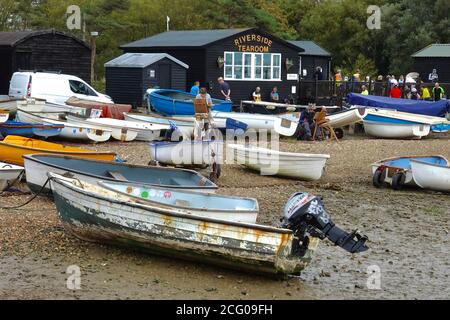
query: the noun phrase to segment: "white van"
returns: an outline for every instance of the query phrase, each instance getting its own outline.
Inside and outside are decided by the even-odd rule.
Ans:
[[[84,81],[77,77],[69,75],[53,73],[35,72],[15,72],[10,82],[9,95],[10,97],[19,99],[26,98],[44,99],[50,102],[64,104],[70,97],[76,97],[81,99],[101,102],[106,103],[113,103],[112,99],[108,96],[100,93],[95,90]]]

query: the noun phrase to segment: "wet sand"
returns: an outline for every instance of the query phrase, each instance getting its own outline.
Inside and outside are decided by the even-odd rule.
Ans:
[[[324,142],[307,143],[283,140],[281,150],[313,153],[327,153],[331,155],[323,178],[317,182],[304,182],[259,176],[238,166],[225,166],[219,184],[221,194],[245,196],[257,198],[262,209],[257,222],[272,225],[278,225],[285,203],[292,193],[302,191],[323,195],[326,207],[335,223],[349,231],[359,229],[370,238],[370,251],[353,256],[325,241],[321,242],[319,249],[310,266],[298,277],[283,281],[269,279],[176,259],[149,255],[118,248],[84,242],[66,233],[58,220],[52,200],[40,197],[29,205],[19,210],[0,210],[0,299],[269,299],[447,299],[450,295],[450,282],[449,275],[450,253],[449,236],[450,194],[414,189],[393,192],[390,188],[377,189],[372,186],[370,164],[385,157],[428,154],[440,154],[450,159],[450,135],[436,135],[431,138],[414,141],[373,140],[362,136],[346,137],[340,144]],[[127,143],[110,143],[88,147],[93,149],[114,151],[130,163],[146,164],[150,160],[146,143]],[[81,268],[81,290],[73,291],[66,288],[66,268],[75,264]],[[367,289],[367,268],[374,265],[381,269],[381,290]],[[22,204],[30,195],[7,193],[0,196],[0,205]]]

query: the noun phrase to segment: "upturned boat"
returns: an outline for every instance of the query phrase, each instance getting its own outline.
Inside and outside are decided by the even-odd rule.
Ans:
[[[349,252],[355,253],[367,250],[365,243],[367,238],[356,232],[349,234],[334,225],[319,198],[306,194],[295,194],[286,205],[282,227],[279,228],[196,216],[183,211],[176,211],[155,205],[138,203],[129,197],[80,180],[67,178],[50,173],[50,182],[58,214],[64,227],[78,238],[89,241],[115,244],[175,258],[197,261],[254,273],[283,277],[289,274],[297,274],[307,266],[318,244],[318,238],[327,238]]]
[[[43,123],[47,124],[63,126],[63,128],[58,136],[58,137],[70,140],[74,140],[89,141],[97,143],[101,142],[105,142],[109,140],[113,131],[103,129],[99,129],[94,126],[86,124],[86,125],[71,124],[66,121],[58,120],[47,118],[51,113],[30,113],[23,110],[19,108],[17,112],[17,118],[21,121],[32,123]],[[55,116],[59,115],[57,112]]]
[[[13,165],[8,163],[0,162],[0,191],[3,191],[19,179],[24,172],[24,168],[20,166]]]
[[[100,181],[99,185],[107,189],[133,198],[140,203],[146,203],[168,209],[174,212],[181,210],[193,215],[218,219],[226,221],[232,221],[250,223],[256,223],[259,208],[257,200],[253,199],[211,194],[157,187],[147,186],[140,184],[132,183],[114,182]]]
[[[64,175],[68,173],[72,177],[95,184],[99,181],[116,181],[143,184],[150,186],[156,186],[165,188],[189,190],[201,192],[216,192],[217,186],[212,182],[196,172],[191,170],[134,165],[122,163],[96,160],[84,159],[66,156],[52,155],[44,155],[36,154],[32,155],[24,156],[25,166],[27,177],[27,183],[32,190],[38,190],[42,188],[47,180],[47,173],[52,172]],[[46,191],[49,191],[49,186],[46,186]]]
[[[411,170],[414,182],[420,187],[426,189],[446,192],[450,192],[450,167],[449,163],[447,159],[442,159],[441,161],[433,163],[428,162],[421,159],[414,159],[410,161],[411,165]]]
[[[177,90],[161,89],[159,90],[153,90],[149,95],[149,102],[152,109],[159,113],[167,116],[180,115],[194,115],[194,100],[196,96],[189,93]],[[217,111],[228,112],[232,111],[232,102],[216,99],[212,99],[213,105],[214,105],[212,109]]]
[[[96,129],[103,130],[111,131],[111,136],[115,139],[124,142],[128,142],[136,140],[139,134],[139,130],[132,128],[131,129],[127,127],[114,125],[110,124],[105,124],[95,123],[91,121],[88,121],[88,119],[75,116],[71,115],[67,115],[66,119],[69,124],[74,124],[84,126],[90,126]],[[113,120],[112,118],[108,120]]]
[[[334,128],[341,128],[355,123],[360,122],[366,117],[367,113],[367,108],[353,108],[351,109],[342,111],[331,114],[326,117],[330,126]]]
[[[35,136],[47,138],[50,137],[58,136],[65,127],[62,125],[45,124],[41,123],[39,124],[33,123],[28,123],[13,121],[9,120],[3,123],[0,123],[0,134],[5,137],[12,135],[27,137],[31,137]]]
[[[323,174],[326,163],[330,156],[325,154],[316,154],[296,153],[282,152],[265,148],[235,144],[228,144],[227,159],[231,158],[237,163],[253,170],[260,172],[261,175],[274,175],[302,180],[319,180]]]
[[[0,109],[0,123],[4,123],[4,122],[8,121],[9,117],[9,111],[7,110]]]
[[[410,157],[397,157],[381,160],[371,165],[373,177],[373,185],[378,188],[388,183],[395,190],[399,190],[406,186],[417,186],[415,179],[413,179],[412,165],[413,161],[418,161],[434,166],[448,166],[449,164],[448,160],[442,156],[414,156]],[[422,174],[426,174],[426,172],[422,172]],[[419,176],[420,172],[418,172]]]
[[[111,152],[100,152],[94,151],[52,143],[34,139],[17,136],[8,136],[2,141],[0,141],[0,160],[5,162],[23,166],[24,164],[23,156],[33,154],[56,154],[65,156],[69,156],[85,158],[111,161],[116,158],[116,154]]]

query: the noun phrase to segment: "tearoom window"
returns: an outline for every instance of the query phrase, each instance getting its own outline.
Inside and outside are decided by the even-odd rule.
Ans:
[[[225,52],[224,77],[227,80],[274,81],[281,81],[281,54],[261,53]]]

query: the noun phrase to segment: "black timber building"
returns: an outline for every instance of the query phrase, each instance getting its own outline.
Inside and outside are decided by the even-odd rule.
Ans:
[[[66,74],[77,76],[90,83],[91,57],[91,49],[89,45],[75,37],[64,33],[53,30],[47,30],[45,31],[29,31],[7,32],[0,32],[0,94],[7,94],[9,90],[9,83],[13,73],[20,70],[26,70],[59,71]]]
[[[257,86],[261,87],[263,100],[267,101],[274,86],[278,87],[281,98],[296,97],[300,64],[299,56],[304,50],[293,43],[286,41],[257,28],[239,29],[204,30],[188,31],[169,31],[121,46],[125,53],[157,53],[164,52],[189,65],[186,81],[186,87],[188,91],[195,81],[200,81],[202,86],[206,86],[211,92],[214,97],[221,98],[217,80],[221,76],[230,84],[232,92],[232,99],[236,105],[242,100],[250,100],[253,92]]]
[[[439,77],[439,81],[445,83],[450,83],[450,44],[432,44],[416,53],[412,55],[414,62],[415,71],[419,73],[422,80],[429,83],[429,75],[435,68]]]
[[[116,103],[127,104],[131,104],[135,107],[140,107],[143,102],[143,98],[148,88],[160,87],[167,89],[185,90],[186,86],[186,77],[189,66],[175,58],[165,53],[127,53],[110,61],[105,64],[106,92]]]

